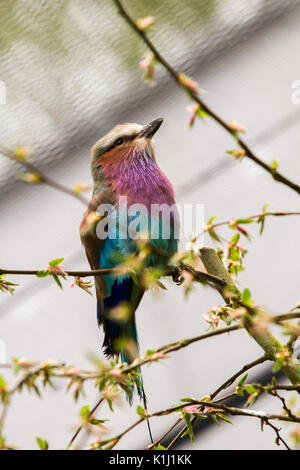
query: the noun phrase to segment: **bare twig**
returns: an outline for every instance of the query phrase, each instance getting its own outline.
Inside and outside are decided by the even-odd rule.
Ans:
[[[280,433],[281,429],[276,427],[276,426],[272,424],[269,420],[265,421],[262,421],[262,428],[264,423],[265,424],[272,428],[274,431],[276,435],[276,444],[279,445],[280,445],[280,442],[282,442],[284,446],[285,446],[287,450],[291,450],[291,449],[286,442],[281,436]]]
[[[77,199],[86,206],[88,205],[88,201],[82,195],[75,192],[71,189],[61,184],[49,177],[44,173],[39,170],[34,164],[26,160],[17,158],[14,152],[2,147],[0,149],[0,154],[19,164],[20,165],[30,172],[36,174],[39,178],[39,182],[43,183],[59,191],[69,195]]]

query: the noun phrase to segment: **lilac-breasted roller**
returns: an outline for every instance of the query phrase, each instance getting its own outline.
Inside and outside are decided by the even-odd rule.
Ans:
[[[140,224],[148,229],[147,235],[154,250],[150,256],[146,258],[146,266],[158,266],[167,264],[169,258],[177,251],[178,238],[176,234],[178,218],[172,185],[157,164],[152,138],[164,120],[159,118],[144,126],[132,123],[118,125],[96,143],[92,149],[91,168],[94,183],[93,196],[81,222],[80,231],[88,260],[92,269],[103,269],[116,267],[120,261],[120,256],[127,257],[137,252],[137,242],[129,233],[129,226],[136,223],[138,216]],[[98,323],[104,327],[104,339],[103,346],[105,355],[109,357],[121,356],[123,362],[131,363],[138,355],[138,344],[135,320],[135,312],[143,296],[145,289],[139,285],[127,274],[117,278],[109,273],[108,275],[95,277],[95,284],[97,299],[97,313]],[[124,302],[129,306],[129,316],[124,320],[118,321],[110,315],[110,310]],[[100,234],[94,217],[95,213],[99,213],[104,206],[106,216],[105,237]],[[146,219],[141,217],[141,210],[134,216],[132,207],[146,208]],[[142,383],[138,391],[140,396],[145,399]],[[126,211],[120,201],[126,200]],[[164,208],[160,212],[157,208]]]

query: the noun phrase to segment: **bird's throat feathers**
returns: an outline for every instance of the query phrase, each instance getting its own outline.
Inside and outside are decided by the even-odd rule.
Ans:
[[[174,204],[174,194],[172,186],[167,178],[158,166],[154,156],[154,151],[152,147],[139,146],[137,145],[131,146],[127,145],[120,149],[116,148],[99,157],[96,165],[94,169],[94,191],[103,190],[103,186],[108,186],[112,188],[117,199],[120,196],[128,196],[128,204],[139,202],[148,205],[148,202],[162,204],[160,203]]]

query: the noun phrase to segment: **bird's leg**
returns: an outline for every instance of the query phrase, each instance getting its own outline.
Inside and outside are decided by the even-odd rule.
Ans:
[[[174,284],[175,282],[178,286],[182,284],[183,280],[184,280],[182,275],[182,271],[180,267],[175,267],[173,271],[172,270],[171,274]]]

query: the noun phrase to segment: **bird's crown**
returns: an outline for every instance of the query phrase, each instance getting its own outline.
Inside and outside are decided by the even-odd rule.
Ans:
[[[92,149],[92,153],[95,157],[99,157],[105,153],[109,151],[126,143],[132,142],[133,140],[137,138],[143,126],[135,123],[125,123],[123,124],[119,124],[109,131],[106,135],[96,142]]]

